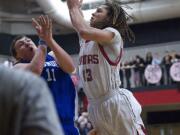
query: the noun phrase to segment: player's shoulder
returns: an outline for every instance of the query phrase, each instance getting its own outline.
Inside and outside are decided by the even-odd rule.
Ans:
[[[112,32],[116,34],[119,34],[120,35],[119,31],[116,29],[112,27],[107,27],[102,30],[104,30]]]
[[[111,43],[118,44],[119,43],[123,43],[123,40],[121,35],[119,31],[116,29],[112,27],[107,27],[102,30],[104,30],[109,31],[113,33],[114,33],[114,37],[113,38],[110,42]]]

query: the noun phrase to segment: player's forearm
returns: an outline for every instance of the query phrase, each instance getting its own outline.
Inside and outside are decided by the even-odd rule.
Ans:
[[[63,70],[64,71],[68,73],[72,73],[75,69],[75,67],[72,59],[70,55],[65,51],[64,50],[64,49],[60,47],[54,39],[53,39],[46,41],[46,42],[50,48],[53,52],[55,56],[57,62],[61,67]]]
[[[69,12],[72,24],[76,31],[81,35],[85,32],[88,31],[89,27],[85,21],[82,15],[82,11],[78,8],[72,8],[68,10],[70,11]]]
[[[42,73],[45,61],[46,54],[47,48],[47,47],[43,45],[39,45],[41,46],[38,46],[38,48],[35,54],[35,55],[30,63],[28,68],[30,68],[28,69],[35,73],[39,75]]]

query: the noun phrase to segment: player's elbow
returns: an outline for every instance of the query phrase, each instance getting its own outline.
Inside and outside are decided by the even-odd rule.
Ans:
[[[76,70],[75,66],[73,64],[71,67],[70,65],[67,71],[69,74],[70,72],[70,74],[75,72]]]
[[[87,28],[80,28],[82,29],[78,29],[80,30],[78,31],[80,36],[82,37],[80,38],[87,39],[88,39],[89,35],[89,29]]]

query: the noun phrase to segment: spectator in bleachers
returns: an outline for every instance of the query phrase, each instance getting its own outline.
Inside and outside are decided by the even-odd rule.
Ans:
[[[152,52],[148,52],[146,53],[145,62],[145,67],[144,68],[148,67],[147,66],[152,64],[152,58],[153,60]],[[144,80],[144,85],[146,86],[150,85],[149,84],[145,78]]]
[[[179,61],[178,58],[178,54],[174,51],[172,51],[171,56],[171,64],[175,63]]]
[[[145,66],[152,64],[152,61],[153,57],[151,52],[147,52],[146,55],[145,62]]]
[[[135,67],[134,68],[134,75],[135,79],[134,77],[135,85],[137,87],[145,85],[144,84],[144,72],[145,64],[144,60],[141,56],[137,55],[136,55],[134,63],[133,63]]]
[[[131,63],[129,62],[125,62],[124,65],[125,78],[126,84],[126,88],[131,88],[131,80],[130,82],[131,78],[130,80],[131,76]]]
[[[152,61],[152,65],[156,65],[161,66],[162,60],[162,59],[157,51],[156,53],[154,53]],[[155,85],[162,85],[163,83],[163,78],[161,78],[160,82],[157,84]],[[161,67],[161,69],[162,69],[162,68]]]
[[[163,79],[164,77],[163,81],[164,79],[163,84],[166,85],[171,84],[172,80],[170,76],[170,73],[169,73],[171,65],[171,61],[172,57],[170,55],[168,51],[167,52],[166,50],[165,55],[162,60],[161,65],[163,72]]]
[[[85,112],[83,111],[87,111],[87,109],[88,103],[87,98],[83,90],[83,88],[80,88],[79,92],[78,93],[79,105],[80,109],[79,107],[80,111],[80,113]]]
[[[176,52],[176,51],[173,50],[171,53],[171,65],[172,65],[177,62],[179,62],[178,55]],[[177,84],[177,82],[172,79],[171,80],[173,84]]]
[[[156,52],[153,56],[152,63],[154,65],[160,65],[162,61],[162,58],[158,55],[160,54]]]

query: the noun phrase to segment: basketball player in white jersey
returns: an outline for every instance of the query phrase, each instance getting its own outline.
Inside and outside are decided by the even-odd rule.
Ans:
[[[98,7],[95,13],[93,13],[90,22],[90,26],[86,23],[84,19],[80,8],[81,4],[78,0],[67,0],[71,21],[75,29],[78,33],[80,37],[80,51],[79,70],[80,76],[82,80],[84,85],[84,89],[89,102],[88,112],[89,112],[90,119],[94,127],[92,134],[105,135],[144,135],[142,127],[144,127],[140,114],[141,114],[141,107],[130,91],[120,88],[121,83],[119,75],[120,65],[120,60],[122,55],[123,45],[127,37],[130,41],[134,41],[134,34],[130,29],[127,24],[127,15],[125,12],[117,2],[108,2]]]

